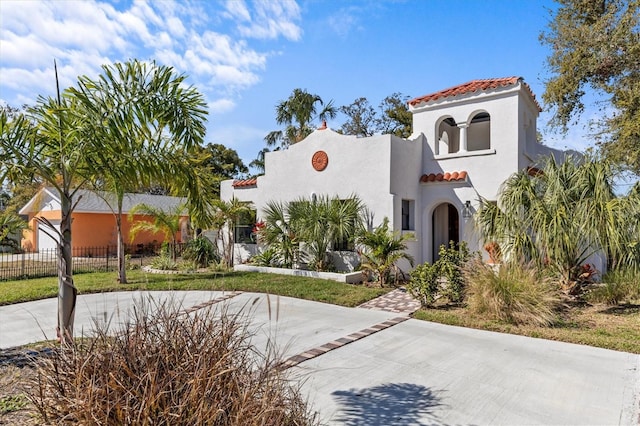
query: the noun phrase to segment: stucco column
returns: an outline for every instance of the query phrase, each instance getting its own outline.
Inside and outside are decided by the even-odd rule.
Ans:
[[[457,127],[460,129],[459,138],[459,152],[467,152],[467,132],[468,124],[465,122],[461,123],[457,123]]]

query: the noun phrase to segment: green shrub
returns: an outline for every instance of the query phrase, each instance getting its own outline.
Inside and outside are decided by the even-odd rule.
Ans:
[[[269,247],[262,252],[255,255],[250,259],[249,263],[256,266],[275,267],[279,266],[278,257],[279,259],[278,252],[274,247]]]
[[[140,265],[139,263],[135,263],[132,261],[132,257],[131,254],[126,254],[125,257],[125,268],[128,270],[135,270],[140,269]]]
[[[589,291],[586,295],[586,299],[593,303],[604,303],[610,305],[615,305],[625,301],[629,302],[640,299],[640,273],[637,272],[630,268],[625,269],[620,269],[611,271],[604,276],[602,284]]]
[[[193,261],[187,260],[184,260],[177,262],[177,266],[176,269],[182,273],[191,273],[196,272],[199,266]]]
[[[160,255],[152,259],[150,265],[153,269],[162,270],[178,270],[178,265],[168,254],[163,251]]]
[[[457,248],[455,243],[451,241],[448,247],[441,245],[439,249],[439,258],[433,265],[426,263],[418,266],[411,272],[409,281],[406,288],[416,299],[420,301],[422,306],[426,308],[431,307],[435,301],[442,297],[446,298],[451,302],[457,303],[462,301],[464,294],[465,280],[462,271],[462,266],[469,260],[469,252],[466,243],[462,241]]]
[[[213,245],[207,237],[200,236],[188,242],[183,252],[182,257],[185,260],[192,261],[195,265],[196,268],[204,268],[208,267],[210,263],[219,261],[220,260]]]
[[[432,306],[439,296],[439,272],[437,266],[427,263],[419,265],[410,273],[410,279],[406,286],[407,291],[420,302],[423,307],[428,307]]]
[[[548,279],[542,276],[536,268],[515,263],[503,264],[496,270],[478,259],[469,263],[464,269],[467,285],[467,300],[470,311],[514,324],[529,324],[545,326],[553,324],[555,320],[554,308],[557,302],[557,298]]]
[[[462,268],[469,258],[469,251],[465,241],[461,242],[458,246],[451,240],[448,247],[441,245],[439,249],[439,258],[435,263],[439,269],[440,275],[446,279],[446,285],[443,291],[443,295],[453,302],[461,302],[464,296],[464,287],[465,283]]]
[[[110,330],[97,328],[92,335],[73,346],[61,347],[50,357],[42,359],[38,366],[37,376],[32,379],[29,397],[47,424],[164,425],[316,425],[315,415],[300,392],[300,383],[290,381],[273,346],[269,345],[266,351],[260,351],[253,344],[247,316],[213,309],[202,309],[184,316],[177,303],[162,303],[150,307],[138,304],[134,309],[133,318],[114,333]]]

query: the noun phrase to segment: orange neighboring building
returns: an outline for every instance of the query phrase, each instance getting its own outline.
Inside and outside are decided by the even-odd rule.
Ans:
[[[80,248],[85,249],[110,247],[115,247],[117,243],[117,234],[115,216],[112,206],[117,206],[113,194],[102,193],[86,190],[79,190],[74,199],[77,204],[72,215],[72,249]],[[52,188],[42,188],[20,211],[20,215],[28,215],[29,230],[23,232],[22,247],[27,251],[38,251],[55,249],[57,242],[47,234],[35,218],[40,217],[48,219],[59,231],[61,215],[61,206],[58,191]],[[136,221],[153,221],[153,217],[142,215],[136,215],[129,221],[128,213],[135,206],[143,203],[165,211],[175,211],[178,206],[184,202],[185,198],[145,194],[132,194],[126,193],[123,200],[123,214],[122,223],[124,242],[135,246],[161,243],[166,239],[163,233],[138,232],[132,242],[130,238],[130,229]],[[177,241],[185,241],[188,235],[189,225],[189,219],[186,211],[181,218],[181,231],[176,234]]]

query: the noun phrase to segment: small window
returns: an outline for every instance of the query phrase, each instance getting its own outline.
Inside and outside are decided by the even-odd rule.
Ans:
[[[335,242],[333,246],[333,251],[355,251],[355,246],[353,238],[344,238],[339,241]]]
[[[402,230],[414,230],[415,228],[414,218],[415,202],[414,200],[408,200],[402,199]]]
[[[253,210],[249,212],[243,212],[238,219],[234,228],[234,237],[235,243],[255,243],[255,237],[253,231],[256,221],[256,211]]]

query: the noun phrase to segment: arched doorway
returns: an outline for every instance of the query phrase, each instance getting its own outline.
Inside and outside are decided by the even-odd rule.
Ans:
[[[449,203],[442,203],[435,208],[432,215],[432,263],[439,259],[438,253],[440,245],[448,246],[450,241],[454,241],[457,245],[459,242],[459,213],[455,206]]]

